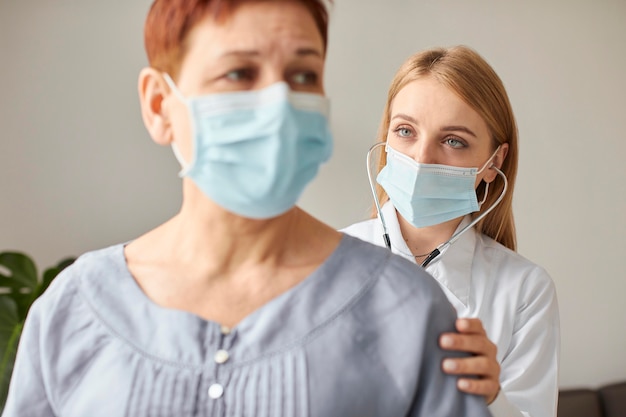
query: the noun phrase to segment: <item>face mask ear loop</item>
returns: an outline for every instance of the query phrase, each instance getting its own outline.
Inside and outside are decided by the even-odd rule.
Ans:
[[[499,145],[491,156],[483,166],[477,173],[477,174],[483,171],[487,165],[487,164],[492,163],[491,162],[496,155],[498,151],[501,147]],[[489,187],[489,183],[485,181],[485,189],[483,197],[483,199],[478,203],[479,207],[482,207],[483,203],[486,201],[488,194]],[[491,164],[490,168],[495,168],[495,165]]]
[[[189,163],[185,161],[178,147],[175,142],[172,142],[171,146],[174,154],[181,166],[181,170],[178,175],[182,178],[189,171],[190,167]],[[177,87],[172,79],[168,73],[164,72],[162,74],[164,79],[166,83],[170,88],[176,97],[184,103],[187,103],[187,100]]]
[[[172,79],[169,74],[164,72],[163,77],[167,85],[168,85],[175,95],[178,98],[184,103],[188,102],[187,101],[186,97],[180,91]]]
[[[375,144],[368,150],[366,159],[368,179],[373,198],[376,206],[377,214],[382,225],[383,231],[383,237],[386,247],[391,251],[391,245],[389,236],[384,218],[381,210],[380,205],[373,180],[371,169],[371,155],[374,149],[381,146],[385,146],[385,142],[379,142]]]

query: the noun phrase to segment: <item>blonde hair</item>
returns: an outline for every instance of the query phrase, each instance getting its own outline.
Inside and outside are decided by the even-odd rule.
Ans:
[[[408,83],[427,76],[431,77],[453,91],[479,114],[486,123],[493,140],[493,151],[502,143],[508,143],[508,152],[503,162],[501,169],[508,179],[508,190],[500,204],[476,225],[476,229],[512,250],[516,250],[516,235],[512,207],[512,200],[518,163],[518,131],[510,102],[502,81],[491,67],[477,52],[466,46],[456,46],[449,48],[434,48],[420,52],[408,58],[399,69],[391,83],[377,138],[380,143],[386,141],[391,116],[390,112],[393,101],[398,92]],[[501,194],[504,186],[502,179],[498,176],[490,185],[488,196],[481,208],[489,208]],[[381,204],[387,201],[388,197],[384,189],[377,184],[377,194]],[[386,165],[386,152],[381,152],[377,168],[378,173]],[[484,193],[485,183],[481,182],[476,191],[481,195]],[[372,216],[376,218],[376,208],[374,207]],[[480,212],[472,214],[476,217]]]

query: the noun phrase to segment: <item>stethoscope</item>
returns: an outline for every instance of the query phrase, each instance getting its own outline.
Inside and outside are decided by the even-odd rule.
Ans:
[[[424,269],[428,265],[448,247],[457,241],[463,233],[470,229],[475,225],[494,209],[503,199],[508,187],[508,181],[505,174],[493,164],[489,167],[494,169],[502,178],[504,182],[504,187],[502,192],[498,199],[486,210],[478,216],[470,223],[462,229],[452,235],[450,239],[436,247],[433,251],[432,250],[421,264]],[[374,150],[381,146],[385,146],[387,142],[378,142],[371,147],[368,151],[366,160],[368,177],[370,187],[376,208],[378,217],[381,223],[383,231],[383,239],[387,248],[391,250],[391,243],[384,218],[381,209],[379,200],[375,188],[372,175],[371,162],[371,155]],[[486,183],[484,197],[480,205],[485,201],[490,183]]]

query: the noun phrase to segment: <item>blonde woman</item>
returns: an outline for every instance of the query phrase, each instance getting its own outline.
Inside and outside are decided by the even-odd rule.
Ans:
[[[376,171],[377,191],[371,186],[377,201],[372,219],[348,227],[344,232],[387,248],[424,268],[436,279],[461,318],[457,322],[458,333],[444,333],[438,341],[446,350],[471,352],[473,357],[444,359],[442,366],[448,374],[460,375],[457,384],[461,391],[483,395],[493,416],[521,416],[544,417],[556,415],[558,365],[560,337],[558,309],[554,285],[546,271],[516,253],[516,237],[512,209],[512,200],[518,160],[517,127],[508,97],[500,78],[483,58],[469,47],[457,47],[426,50],[411,57],[401,66],[392,82],[379,133],[379,144],[372,148],[368,157],[382,150]]]

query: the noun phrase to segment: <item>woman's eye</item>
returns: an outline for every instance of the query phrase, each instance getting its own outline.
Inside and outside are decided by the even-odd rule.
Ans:
[[[412,131],[408,128],[404,127],[400,127],[395,130],[398,136],[403,137],[409,137],[412,135]]]
[[[255,70],[247,68],[238,69],[229,71],[223,76],[230,81],[238,82],[243,81],[248,81],[253,79],[255,75]]]
[[[445,141],[448,145],[454,148],[461,148],[466,146],[465,143],[460,140],[456,138],[447,138]]]
[[[316,85],[318,81],[318,75],[314,72],[300,72],[292,75],[292,81],[297,85]]]

